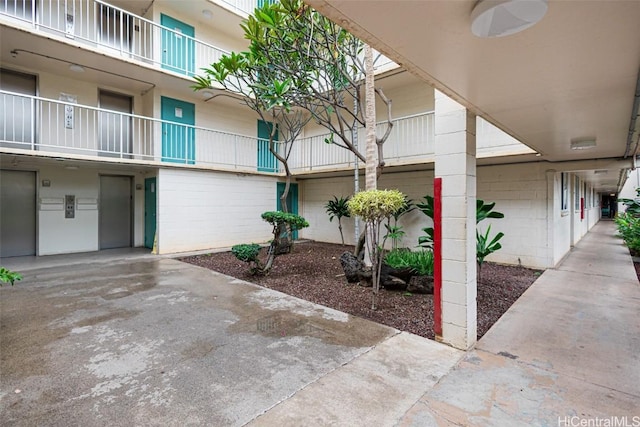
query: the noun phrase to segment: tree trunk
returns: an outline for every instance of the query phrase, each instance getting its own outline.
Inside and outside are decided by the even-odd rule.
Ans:
[[[377,189],[377,164],[376,123],[374,73],[372,48],[366,43],[364,47],[366,77],[365,78],[365,113],[366,135],[365,143],[366,151],[365,190]]]

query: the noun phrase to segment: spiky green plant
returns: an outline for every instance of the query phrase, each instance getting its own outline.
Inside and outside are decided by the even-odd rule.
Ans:
[[[348,206],[349,197],[343,197],[337,198],[335,195],[333,200],[329,200],[325,206],[326,211],[329,215],[330,223],[334,218],[338,218],[338,226],[341,238],[342,245],[344,246],[345,242],[344,241],[343,230],[341,220],[344,217],[351,217]]]

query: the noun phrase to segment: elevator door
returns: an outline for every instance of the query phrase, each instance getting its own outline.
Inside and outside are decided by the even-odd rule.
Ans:
[[[35,172],[0,170],[0,258],[32,255],[36,255],[36,183]]]
[[[125,176],[100,176],[100,190],[99,231],[100,249],[104,249],[128,247],[132,246],[131,238],[132,234],[132,200],[131,177]]]

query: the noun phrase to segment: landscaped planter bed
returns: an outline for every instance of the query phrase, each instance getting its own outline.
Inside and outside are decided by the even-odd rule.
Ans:
[[[293,253],[277,257],[273,268],[267,276],[252,276],[246,263],[238,260],[229,252],[216,253],[182,258],[182,261],[208,268],[247,281],[345,312],[428,338],[434,338],[432,317],[433,309],[433,296],[413,294],[400,291],[380,290],[376,310],[371,310],[371,289],[347,283],[339,259],[343,251],[353,251],[353,247],[319,242],[304,242],[295,244]],[[536,279],[541,271],[514,266],[507,266],[484,262],[482,269],[482,280],[478,285],[478,337],[482,336]]]

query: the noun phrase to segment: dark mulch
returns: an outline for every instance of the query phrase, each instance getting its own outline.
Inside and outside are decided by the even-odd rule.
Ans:
[[[344,251],[353,251],[353,247],[317,242],[304,242],[295,244],[294,252],[277,258],[268,276],[251,276],[247,264],[236,259],[230,252],[216,253],[182,258],[181,261],[204,267],[269,288],[354,315],[369,319],[395,328],[433,339],[433,295],[422,295],[383,290],[379,294],[376,310],[371,310],[371,289],[348,283],[344,277],[339,258]],[[536,279],[540,275],[540,271],[519,267],[485,263],[482,269],[482,280],[478,285],[478,337],[482,336]]]
[[[639,281],[640,281],[640,262],[634,262],[634,265],[637,276]]]

